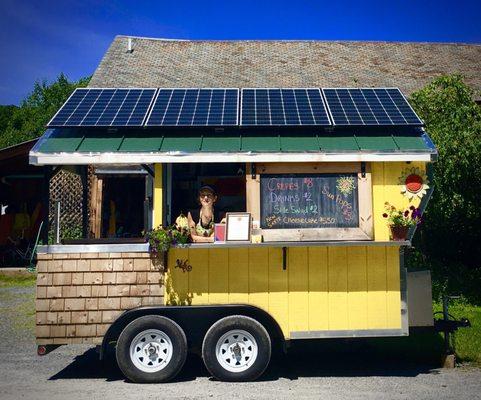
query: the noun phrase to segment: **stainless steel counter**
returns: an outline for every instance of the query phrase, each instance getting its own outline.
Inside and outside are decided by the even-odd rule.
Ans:
[[[222,248],[277,247],[302,247],[325,246],[410,246],[411,242],[407,240],[405,241],[331,241],[301,242],[266,242],[255,244],[248,242],[234,242],[212,243],[195,243],[182,246],[191,249],[211,249]],[[38,246],[38,253],[48,254],[69,253],[120,253],[149,252],[149,247],[148,243],[139,243],[125,244],[118,244],[64,245],[56,245]]]

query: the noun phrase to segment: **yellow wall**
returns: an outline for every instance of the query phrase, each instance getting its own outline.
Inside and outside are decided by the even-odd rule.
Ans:
[[[386,201],[398,208],[403,209],[407,208],[411,205],[418,207],[420,202],[418,198],[410,200],[401,193],[401,186],[399,183],[399,178],[404,170],[408,168],[418,167],[425,172],[425,163],[419,162],[405,163],[407,162],[371,162],[373,206],[374,226],[374,241],[384,241],[389,240],[390,232],[385,220],[382,216],[384,209],[384,204]]]
[[[153,203],[153,208],[154,212],[153,219],[153,228],[157,227],[163,224],[163,214],[162,216],[163,208],[163,168],[162,164],[155,164],[154,168],[154,180]]]
[[[412,205],[418,206],[420,201],[417,199],[409,201],[401,192],[401,186],[399,183],[399,178],[405,168],[418,167],[425,172],[425,163],[419,162],[405,163],[407,162],[370,162],[372,177],[373,214],[374,222],[374,241],[384,241],[389,240],[389,229],[382,215],[384,211],[384,203],[387,201],[399,208],[406,208]],[[163,223],[162,218],[162,199],[163,193],[162,170],[162,164],[155,164],[154,194],[154,227]]]
[[[351,247],[293,247],[288,249],[288,270],[282,270],[282,248],[176,249],[169,250],[169,269],[166,275],[167,304],[173,305],[245,303],[255,305],[269,312],[278,322],[286,338],[294,331],[324,330],[401,329],[401,305],[399,251],[398,247],[360,245]],[[419,199],[409,201],[401,192],[400,177],[404,169],[414,167],[425,169],[424,163],[371,163],[374,229],[375,241],[389,241],[389,229],[383,216],[385,201],[399,208],[407,208],[412,204],[418,207]],[[175,266],[177,259],[187,259],[192,268],[192,272],[183,272]],[[162,183],[157,180],[158,170],[156,165],[156,197],[162,194]],[[161,199],[154,201],[156,210],[161,209]],[[160,223],[156,212],[154,222]]]
[[[294,331],[326,330],[387,329],[401,329],[401,316],[399,248],[380,246],[350,247],[292,247],[288,249],[287,270],[282,269],[282,248],[184,249],[173,249],[169,250],[168,271],[165,278],[168,305],[220,304],[239,303],[255,305],[269,312],[277,320],[286,338]],[[184,272],[175,267],[177,259],[187,259],[192,267],[191,272]]]

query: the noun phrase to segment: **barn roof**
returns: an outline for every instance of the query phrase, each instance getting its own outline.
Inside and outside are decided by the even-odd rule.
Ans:
[[[460,44],[384,42],[324,41],[260,41],[252,40],[230,41],[212,41],[170,40],[135,37],[131,39],[133,51],[128,53],[128,36],[116,36],[90,81],[91,87],[398,87],[407,95],[429,83],[434,77],[451,73],[459,73],[465,76],[467,82],[474,90],[481,91],[481,45]]]

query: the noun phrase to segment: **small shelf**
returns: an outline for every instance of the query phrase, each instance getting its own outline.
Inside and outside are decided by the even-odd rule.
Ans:
[[[386,246],[411,246],[411,242],[408,240],[403,241],[313,241],[295,242],[291,241],[281,242],[264,242],[260,243],[238,242],[207,243],[194,243],[182,246],[178,246],[182,248],[196,249],[207,248],[211,249],[218,248],[228,248],[251,247],[312,247],[327,246],[331,247],[340,246]]]
[[[324,241],[294,242],[290,241],[286,242],[265,242],[256,244],[248,242],[201,243],[194,243],[178,247],[178,248],[199,249],[243,248],[281,247],[317,247],[321,246],[326,247],[345,246],[343,247],[354,246],[392,246],[396,247],[405,246],[411,246],[409,239],[404,241]],[[118,243],[116,244],[79,244],[38,246],[38,253],[48,254],[85,253],[105,253],[109,252],[116,253],[127,252],[131,253],[140,252],[144,253],[149,251],[149,243]]]

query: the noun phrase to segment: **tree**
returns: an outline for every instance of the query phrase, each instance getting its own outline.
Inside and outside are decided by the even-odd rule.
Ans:
[[[83,78],[78,81],[70,82],[63,73],[59,75],[56,81],[50,84],[45,80],[35,83],[32,93],[22,102],[20,107],[14,109],[9,116],[7,124],[4,130],[0,130],[0,149],[33,139],[41,135],[45,131],[45,126],[55,113],[67,99],[75,88],[80,87],[85,87],[88,83],[90,78]]]
[[[481,247],[479,243],[481,235],[481,109],[474,100],[474,92],[464,83],[461,75],[450,75],[435,79],[423,89],[413,94],[411,98],[412,105],[426,124],[426,130],[436,145],[439,153],[439,159],[433,166],[435,189],[425,217],[425,221],[415,239],[415,245],[422,254],[423,262],[431,266],[435,278],[442,281],[442,289],[452,292],[462,292],[469,297],[476,297],[476,301],[481,301],[479,290],[481,282]]]
[[[6,128],[8,124],[8,123],[17,107],[13,105],[0,105],[0,136]]]

